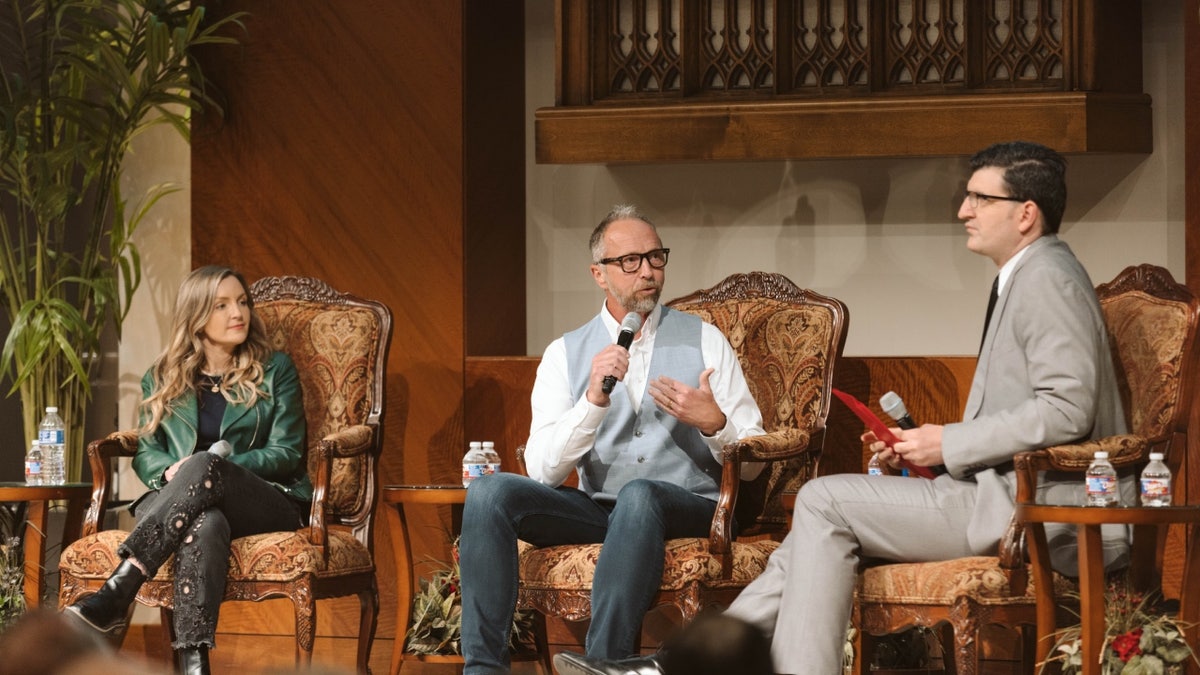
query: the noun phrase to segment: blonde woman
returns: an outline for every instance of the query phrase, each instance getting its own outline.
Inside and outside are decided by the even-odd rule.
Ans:
[[[182,674],[209,673],[208,650],[213,647],[219,607],[223,597],[231,539],[254,534],[300,528],[308,518],[312,490],[304,462],[305,425],[300,383],[289,356],[271,350],[242,275],[226,267],[206,266],[193,271],[181,285],[175,307],[170,343],[144,377],[139,447],[132,466],[150,491],[131,506],[138,523],[118,551],[124,560],[100,590],[65,610],[105,636],[118,635],[126,628],[129,608],[140,585],[174,553],[174,645]]]

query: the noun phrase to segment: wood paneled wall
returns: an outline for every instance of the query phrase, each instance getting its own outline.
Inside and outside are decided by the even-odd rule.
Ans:
[[[209,3],[215,12],[247,11],[239,45],[209,48],[200,59],[225,116],[205,115],[196,121],[193,142],[192,264],[229,263],[250,278],[289,273],[318,277],[341,290],[385,302],[393,312],[395,329],[388,368],[382,483],[457,481],[464,444],[464,358],[474,349],[490,354],[525,353],[524,175],[524,15],[521,2],[430,2],[426,0],[238,0]],[[221,632],[292,634],[291,610],[287,603],[235,603],[223,609]],[[394,569],[381,516],[375,533],[382,605],[378,637],[388,641],[394,632]],[[356,636],[357,600],[322,602],[318,607],[318,636]],[[445,544],[437,513],[413,529],[417,556],[441,554]],[[378,642],[372,660],[376,672],[386,672],[390,641]]]

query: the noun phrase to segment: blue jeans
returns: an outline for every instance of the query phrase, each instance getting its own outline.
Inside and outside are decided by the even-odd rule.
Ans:
[[[634,480],[622,487],[614,504],[597,502],[575,488],[551,488],[518,474],[502,473],[475,480],[468,490],[459,545],[462,597],[462,650],[465,661],[465,673],[509,673],[508,641],[518,593],[517,539],[539,546],[603,543],[593,580],[591,622],[585,643],[588,656],[607,659],[626,658],[634,653],[643,620],[661,583],[666,539],[708,535],[716,503],[673,484],[643,479]]]

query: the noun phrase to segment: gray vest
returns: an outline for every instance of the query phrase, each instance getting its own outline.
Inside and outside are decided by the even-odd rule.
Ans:
[[[595,499],[614,500],[622,487],[631,480],[642,478],[673,483],[715,501],[718,494],[721,470],[698,430],[659,410],[647,390],[643,395],[639,413],[635,414],[623,382],[618,382],[611,395],[609,411],[597,431],[593,447],[581,460],[578,469],[581,489]],[[697,316],[671,310],[664,305],[649,366],[648,382],[663,374],[696,388],[704,365],[701,347],[701,321]],[[593,357],[613,340],[598,314],[592,321],[564,336],[573,399],[577,401],[585,395]]]

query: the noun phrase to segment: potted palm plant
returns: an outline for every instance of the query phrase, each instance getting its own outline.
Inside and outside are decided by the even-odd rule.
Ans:
[[[20,392],[26,445],[34,438],[44,406],[57,405],[67,424],[67,479],[79,480],[82,461],[82,422],[104,330],[119,330],[141,277],[141,261],[131,236],[151,205],[177,188],[165,182],[135,196],[121,193],[122,164],[133,138],[152,125],[169,124],[187,139],[191,114],[210,104],[193,52],[198,46],[236,41],[220,31],[241,18],[237,14],[213,20],[201,4],[184,0],[8,0],[0,12],[0,247],[0,298],[10,329],[0,353],[0,376],[8,385],[8,395]]]

